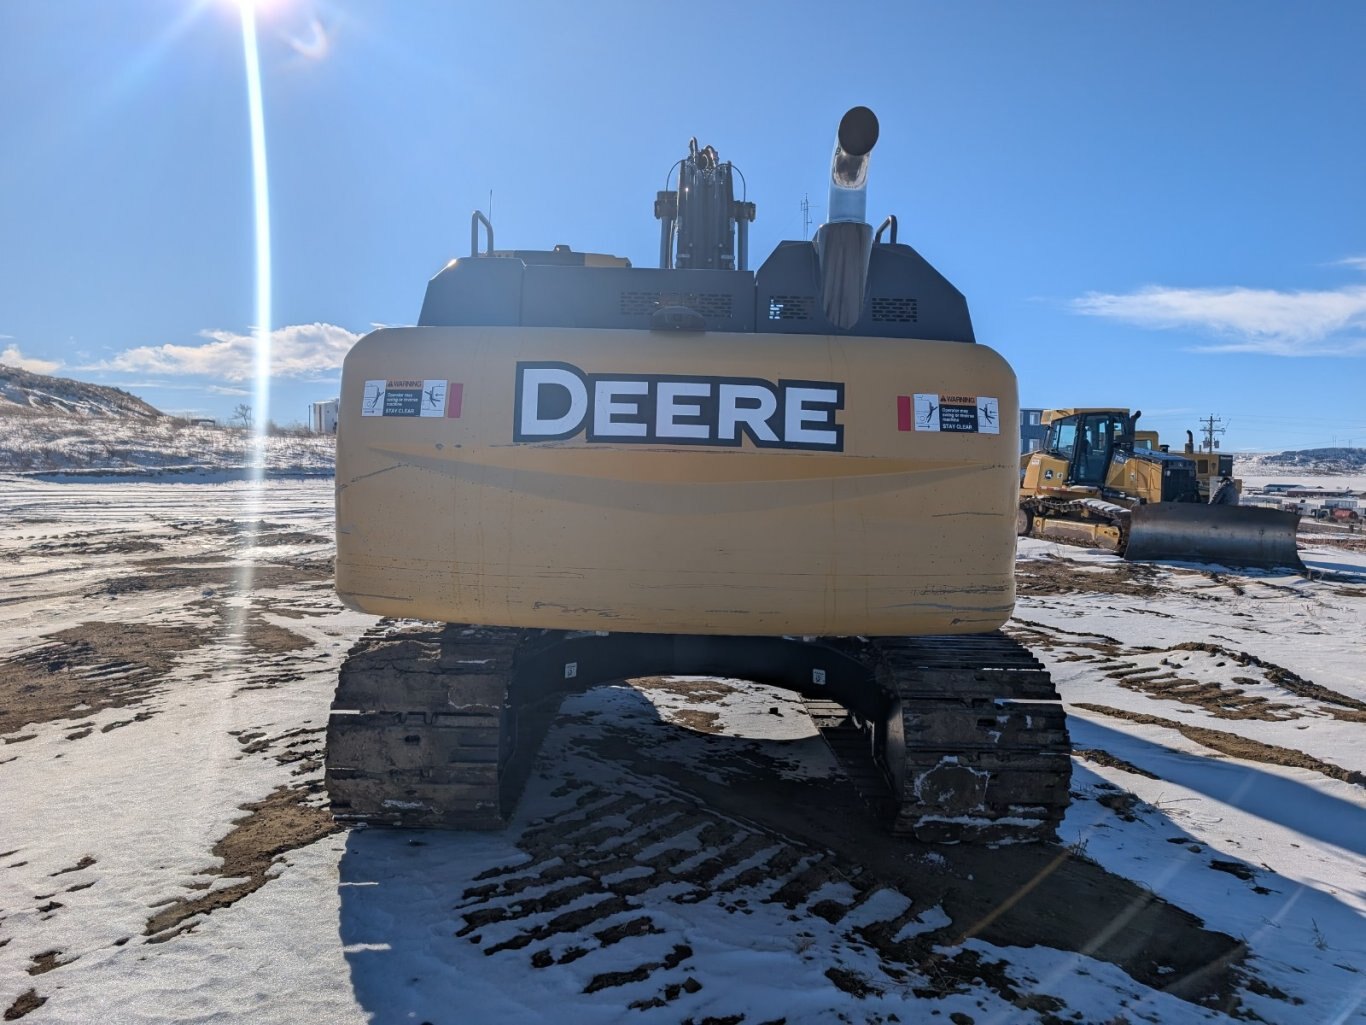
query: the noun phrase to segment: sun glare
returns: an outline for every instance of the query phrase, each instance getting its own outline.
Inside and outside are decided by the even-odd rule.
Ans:
[[[267,456],[271,365],[271,247],[264,109],[256,21],[257,2],[244,0],[239,5],[242,33],[249,120],[255,251],[254,401],[252,442],[248,470],[248,546],[253,542],[252,534],[260,518]],[[249,559],[240,570],[239,588],[244,595],[250,592],[252,584],[252,567]],[[245,624],[246,604],[237,610],[241,618],[230,626],[239,637]]]

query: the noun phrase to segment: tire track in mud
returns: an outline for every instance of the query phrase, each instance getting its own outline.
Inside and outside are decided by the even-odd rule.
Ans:
[[[1291,748],[1268,744],[1228,732],[1199,727],[1156,716],[1120,709],[1098,704],[1080,702],[1075,707],[1143,725],[1153,725],[1175,730],[1187,738],[1218,752],[1241,759],[1282,766],[1309,769],[1327,777],[1358,786],[1366,787],[1366,773],[1347,769]]]
[[[176,679],[202,680],[219,671],[212,667],[195,668],[193,655],[209,651],[224,640],[252,651],[254,656],[239,690],[269,689],[301,681],[317,662],[331,664],[331,655],[317,650],[312,640],[269,621],[253,608],[235,632],[230,629],[225,608],[203,598],[213,618],[187,622],[157,624],[122,621],[90,621],[40,637],[38,642],[0,661],[0,734],[7,745],[31,738],[34,734],[18,734],[22,727],[71,719],[67,740],[80,740],[95,731],[85,720],[106,709],[140,706],[166,691]],[[157,712],[144,709],[128,719],[103,724],[101,732],[147,720]]]
[[[27,724],[83,718],[106,708],[120,708],[145,701],[170,674],[179,654],[204,645],[206,629],[194,624],[159,624],[91,621],[44,636],[39,643],[0,661],[0,734],[10,734]]]
[[[628,985],[632,1008],[662,1007],[708,986],[708,971],[688,947],[693,904],[711,922],[716,911],[737,916],[781,914],[794,945],[793,958],[833,967],[824,976],[835,989],[857,997],[937,999],[985,987],[1023,1012],[1017,1021],[1066,1021],[1065,1002],[1008,961],[964,946],[967,941],[1079,951],[1117,965],[1139,982],[1203,1006],[1237,1010],[1242,945],[1203,928],[1197,919],[1067,850],[1040,844],[991,849],[933,847],[882,836],[845,780],[787,774],[782,744],[702,736],[663,722],[630,724],[563,714],[538,761],[540,779],[562,781],[535,802],[538,814],[515,841],[528,860],[483,871],[459,896],[457,936],[490,958],[511,959],[527,969],[557,971],[574,964],[582,992],[609,992]],[[1120,923],[1112,933],[1096,934],[1100,921]]]
[[[663,1006],[706,987],[707,975],[695,961],[692,947],[680,940],[676,920],[659,906],[711,903],[732,915],[751,915],[761,905],[780,905],[798,930],[803,919],[818,918],[832,925],[852,921],[842,942],[873,947],[889,955],[880,981],[850,967],[832,967],[826,974],[834,987],[857,996],[880,995],[893,984],[910,983],[915,972],[894,940],[928,910],[857,867],[851,868],[834,852],[807,845],[758,824],[723,816],[694,801],[662,792],[653,780],[623,793],[610,794],[587,782],[568,782],[555,795],[574,798],[567,809],[526,829],[517,846],[532,857],[528,863],[483,872],[455,905],[464,925],[456,932],[492,957],[526,951],[530,968],[545,969],[574,962],[632,939],[660,937],[652,946],[637,942],[611,957],[613,969],[593,972],[583,988],[585,995],[652,980],[657,990],[627,1005],[640,1010]],[[920,996],[945,996],[981,983],[967,973],[956,987],[944,985],[945,970],[927,948],[917,953],[935,965],[918,983]],[[1002,972],[997,989],[1019,995]],[[1037,997],[1048,1006],[1064,1006],[1056,997]],[[884,905],[865,916],[858,913],[879,901]]]
[[[264,886],[271,879],[270,871],[286,852],[304,847],[342,828],[334,822],[328,809],[320,803],[322,782],[318,779],[298,785],[279,787],[264,799],[239,807],[248,814],[234,822],[232,829],[213,846],[211,854],[222,861],[219,867],[200,873],[220,879],[243,880],[213,890],[211,880],[194,886],[205,891],[202,895],[169,900],[149,917],[143,930],[148,943],[161,943],[193,930],[199,917],[228,907]]]
[[[1024,596],[1041,596],[1075,594],[1125,595],[1140,597],[1152,597],[1162,592],[1159,570],[1149,564],[1121,562],[1114,566],[1090,566],[1083,568],[1077,561],[1050,554],[1039,558],[1019,559],[1016,564],[1016,594]]]
[[[1328,717],[1347,722],[1366,723],[1366,702],[1310,681],[1286,668],[1246,652],[1203,641],[1187,641],[1165,646],[1130,646],[1103,634],[1072,631],[1017,617],[1006,625],[1005,632],[1029,647],[1049,651],[1059,662],[1091,662],[1120,686],[1155,699],[1164,699],[1199,708],[1219,719],[1285,721],[1309,717]],[[1231,665],[1251,672],[1237,675],[1230,670]],[[1276,694],[1300,700],[1295,702],[1275,699]],[[1249,689],[1270,692],[1250,694]]]

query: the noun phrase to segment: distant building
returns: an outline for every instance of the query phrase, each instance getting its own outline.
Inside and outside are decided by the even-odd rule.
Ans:
[[[1283,492],[1290,498],[1306,498],[1322,500],[1335,499],[1345,499],[1352,498],[1355,494],[1349,489],[1329,489],[1321,487],[1299,487]]]
[[[329,400],[310,403],[309,427],[312,432],[318,434],[336,434],[339,415],[339,397]]]
[[[1021,443],[1020,450],[1022,454],[1040,449],[1046,435],[1047,427],[1041,423],[1043,408],[1021,408],[1020,413]]]

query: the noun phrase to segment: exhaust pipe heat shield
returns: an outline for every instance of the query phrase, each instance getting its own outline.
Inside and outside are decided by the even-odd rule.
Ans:
[[[878,119],[868,107],[851,108],[841,120],[832,158],[827,222],[820,227],[814,240],[820,267],[823,307],[827,320],[842,330],[852,329],[862,315],[874,229],[866,221],[866,189],[870,155],[879,135]]]

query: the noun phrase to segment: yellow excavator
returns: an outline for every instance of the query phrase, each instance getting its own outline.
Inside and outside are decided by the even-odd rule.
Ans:
[[[656,199],[661,263],[655,269],[568,248],[496,250],[487,217],[473,215],[470,255],[451,261],[429,283],[417,327],[379,329],[357,342],[343,362],[336,468],[337,594],[352,609],[436,625],[380,628],[360,641],[343,665],[327,734],[326,782],[337,818],[393,826],[495,829],[507,822],[560,697],[599,683],[654,674],[722,675],[779,685],[801,694],[850,779],[893,833],[949,843],[1050,838],[1067,802],[1070,760],[1065,718],[1046,670],[1000,628],[1013,611],[1019,405],[1015,375],[1000,355],[976,341],[964,296],[885,221],[876,230],[865,220],[867,173],[879,121],[862,106],[840,120],[830,173],[829,218],[812,241],[783,241],[755,272],[748,267],[748,232],[755,204],[735,195],[733,166],[694,140]]]
[[[1140,412],[1111,408],[1072,408],[1045,411],[1041,421],[1048,429],[1041,449],[1022,457],[1017,533],[1104,548],[1131,560],[1208,562],[1247,567],[1286,567],[1306,573],[1296,547],[1297,513],[1232,504],[1208,504],[1201,490],[1199,467],[1191,455],[1165,452],[1152,433],[1135,431]]]

